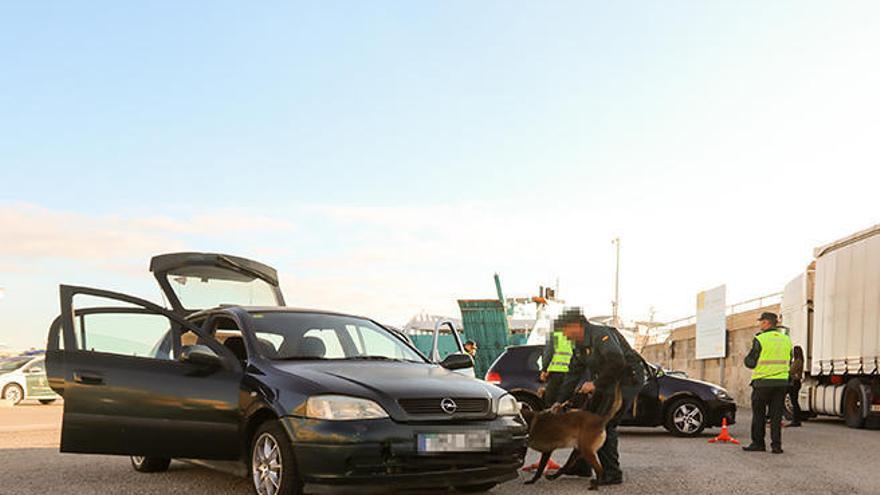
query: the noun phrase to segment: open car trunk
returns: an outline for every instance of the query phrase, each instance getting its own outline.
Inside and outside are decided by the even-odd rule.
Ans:
[[[284,306],[284,299],[279,286],[277,271],[273,268],[253,260],[218,253],[197,253],[191,252],[163,254],[153,257],[150,264],[150,269],[154,274],[169,304],[174,312],[185,315],[201,310],[226,304],[250,306]]]

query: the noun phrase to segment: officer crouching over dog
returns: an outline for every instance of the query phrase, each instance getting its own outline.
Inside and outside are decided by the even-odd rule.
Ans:
[[[577,394],[594,394],[585,408],[600,415],[612,406],[615,387],[620,382],[623,403],[619,412],[606,426],[606,442],[598,452],[598,457],[605,471],[603,478],[599,481],[599,485],[612,485],[623,483],[623,474],[620,467],[618,445],[618,426],[622,417],[632,406],[633,402],[645,383],[645,370],[642,358],[633,350],[623,336],[614,327],[591,324],[579,308],[569,308],[556,320],[554,330],[561,330],[574,345],[574,351],[566,377],[557,399],[561,403],[573,398]],[[590,467],[581,460],[575,467],[563,474],[590,475]]]

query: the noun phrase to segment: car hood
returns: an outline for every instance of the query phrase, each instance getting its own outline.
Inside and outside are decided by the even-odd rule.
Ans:
[[[677,385],[679,387],[686,388],[695,391],[699,391],[703,393],[708,397],[714,397],[710,389],[714,388],[723,390],[727,392],[725,388],[717,384],[692,378],[687,378],[678,376],[666,375],[663,377],[668,380],[668,383]]]
[[[708,387],[724,388],[714,383],[688,377],[675,376],[666,375],[673,379],[684,382],[687,382],[704,385]]]
[[[272,363],[276,369],[286,374],[310,382],[318,393],[338,394],[349,395],[385,401],[395,401],[402,398],[440,398],[449,397],[494,399],[502,395],[504,391],[484,382],[445,369],[439,366],[419,363],[405,363],[365,361],[323,361],[313,362]]]

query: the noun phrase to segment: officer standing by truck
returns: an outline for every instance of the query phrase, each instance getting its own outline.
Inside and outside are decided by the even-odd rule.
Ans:
[[[763,312],[759,319],[761,331],[755,338],[751,350],[744,360],[745,367],[753,370],[751,384],[753,388],[752,397],[752,407],[751,444],[742,449],[749,452],[766,451],[765,436],[767,413],[769,408],[772,454],[782,454],[781,435],[784,400],[789,387],[790,364],[792,357],[792,343],[790,337],[779,328],[777,315],[769,312]]]
[[[579,308],[572,308],[565,311],[556,322],[556,326],[574,343],[575,349],[559,398],[561,402],[572,397],[576,389],[583,394],[595,393],[588,406],[592,411],[602,414],[612,406],[616,386],[620,384],[623,402],[620,410],[606,427],[606,441],[597,453],[605,472],[603,478],[598,481],[600,485],[622,484],[623,476],[619,461],[618,442],[618,425],[645,383],[645,369],[642,359],[614,327],[595,325],[588,321]],[[591,381],[583,381],[589,373]]]
[[[551,405],[558,401],[559,393],[569,370],[569,366],[573,353],[573,347],[571,343],[560,329],[555,328],[550,337],[547,341],[543,355],[540,380],[546,384],[544,389],[543,398],[545,404]]]

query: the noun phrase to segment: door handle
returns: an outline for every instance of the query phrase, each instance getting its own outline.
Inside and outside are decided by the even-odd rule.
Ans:
[[[92,372],[87,372],[75,371],[73,374],[74,381],[86,385],[101,385],[104,383],[103,376],[100,374]]]

